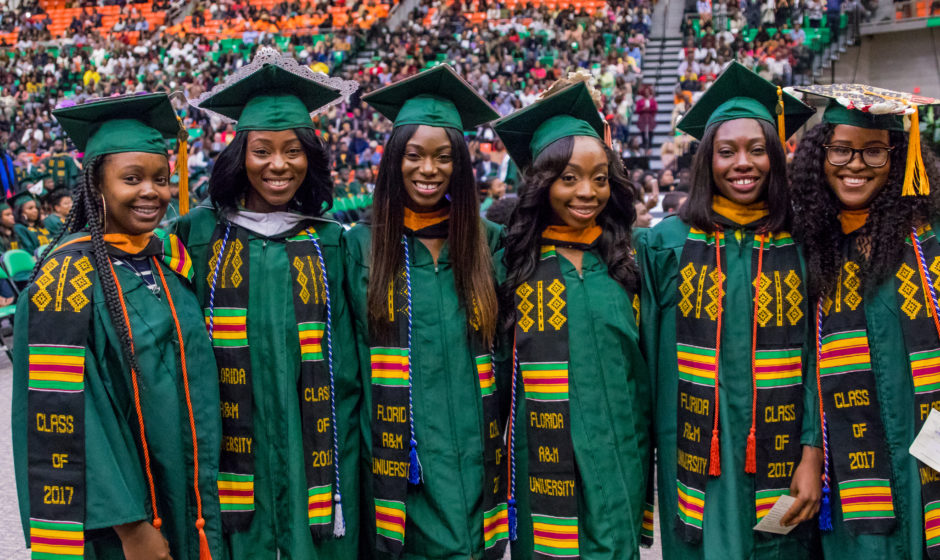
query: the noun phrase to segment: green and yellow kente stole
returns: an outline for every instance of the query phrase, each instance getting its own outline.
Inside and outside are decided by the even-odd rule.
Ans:
[[[223,526],[227,532],[243,531],[250,525],[254,510],[254,455],[251,360],[246,321],[249,302],[249,231],[231,224],[219,224],[211,240],[212,255],[209,261],[206,281],[210,284],[210,304],[206,311],[207,326],[210,332],[219,369],[223,443],[218,480]],[[342,512],[338,464],[331,351],[329,286],[315,228],[306,223],[283,235],[290,267],[292,291],[299,349],[300,373],[299,400],[308,494],[308,522],[314,539],[343,536],[345,532]]]
[[[386,338],[373,337],[370,348],[372,409],[371,413],[372,475],[377,550],[398,557],[404,549],[407,509],[408,485],[420,485],[423,476],[418,456],[419,431],[415,422],[411,389],[413,381],[411,364],[412,342],[412,321],[411,248],[417,237],[438,238],[446,237],[448,222],[446,210],[426,215],[417,220],[406,215],[406,229],[409,235],[402,236],[404,263],[388,290],[388,319],[393,328]],[[484,557],[489,560],[502,558],[508,544],[509,531],[506,495],[506,478],[501,475],[501,466],[506,454],[501,431],[492,355],[481,343],[477,334],[469,332],[474,357],[473,370],[479,384],[484,424],[481,428],[484,442],[483,518]]]
[[[29,536],[33,557],[53,560],[82,558],[84,553],[85,480],[84,378],[87,335],[91,319],[93,286],[96,279],[92,258],[86,253],[72,249],[58,252],[48,258],[42,266],[40,274],[24,296],[29,298],[28,397],[28,480],[30,503]]]
[[[896,524],[891,483],[890,457],[885,445],[885,435],[872,365],[858,261],[860,256],[857,249],[858,233],[848,237],[838,280],[832,293],[819,303],[817,338],[818,372],[817,380],[828,445],[824,449],[838,487],[843,521],[851,534],[887,534],[894,530]]]
[[[753,236],[751,266],[753,307],[751,336],[752,418],[746,451],[745,472],[755,475],[755,521],[762,519],[779,497],[789,492],[790,480],[801,456],[802,380],[802,350],[806,330],[806,307],[801,262],[794,242],[788,233],[758,233]],[[692,544],[702,540],[708,476],[720,476],[719,383],[721,339],[726,277],[721,264],[721,254],[729,234],[719,229],[712,233],[691,228],[679,261],[679,298],[676,327],[678,372],[677,459],[678,513],[676,527],[681,539]],[[741,238],[745,230],[735,229],[733,235]],[[741,227],[718,218],[728,226]]]

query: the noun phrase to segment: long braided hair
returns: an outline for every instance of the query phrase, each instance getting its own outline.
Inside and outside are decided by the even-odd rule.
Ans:
[[[132,370],[139,372],[140,368],[133,350],[129,327],[124,318],[120,298],[103,237],[105,225],[104,220],[105,212],[102,195],[99,186],[103,175],[102,171],[108,155],[94,158],[84,163],[83,172],[73,192],[74,203],[62,229],[44,251],[39,259],[29,282],[33,282],[47,257],[66,235],[86,231],[91,237],[96,272],[101,284],[111,322],[120,341],[122,354]]]

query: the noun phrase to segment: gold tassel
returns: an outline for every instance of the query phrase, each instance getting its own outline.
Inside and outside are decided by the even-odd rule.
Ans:
[[[930,194],[929,182],[922,156],[919,125],[919,109],[914,105],[914,111],[910,117],[910,125],[907,157],[902,192],[902,196],[926,195]]]
[[[181,119],[177,117],[180,125],[181,131],[178,136],[179,143],[176,164],[176,168],[179,174],[179,207],[180,215],[186,215],[189,211],[189,205],[190,201],[189,196],[188,169],[188,132],[184,127]]]
[[[785,124],[784,109],[782,86],[777,86],[777,96],[778,98],[776,110],[777,118],[777,127],[780,141],[785,153],[787,148],[786,141],[787,136]]]

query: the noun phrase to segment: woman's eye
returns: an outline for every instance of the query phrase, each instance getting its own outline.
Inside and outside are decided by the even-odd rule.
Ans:
[[[135,175],[128,175],[123,177],[123,181],[126,183],[135,183],[139,182],[139,177]]]
[[[452,157],[450,154],[441,154],[437,157],[440,161],[447,162],[451,161]]]
[[[763,147],[756,147],[752,149],[752,153],[756,155],[762,155],[766,153],[766,149]]]
[[[575,182],[577,179],[577,177],[571,174],[568,174],[563,176],[563,180],[566,182]]]
[[[258,149],[259,150],[253,150],[252,152],[255,156],[262,157],[263,157],[267,155],[267,151]]]
[[[602,184],[606,184],[608,180],[608,176],[602,175],[595,178],[595,182]]]
[[[410,153],[406,153],[405,156],[408,159],[413,161],[416,160],[420,159],[420,156],[416,153],[412,152]]]

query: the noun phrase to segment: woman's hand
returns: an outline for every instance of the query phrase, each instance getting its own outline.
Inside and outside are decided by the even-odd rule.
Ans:
[[[790,488],[790,495],[797,499],[781,520],[781,525],[790,526],[798,524],[815,516],[819,511],[821,496],[821,481],[823,458],[822,449],[810,446],[803,446],[802,458],[793,475]]]
[[[139,521],[114,527],[122,543],[124,554],[127,560],[172,560],[168,543],[159,530],[149,523],[144,521]]]

